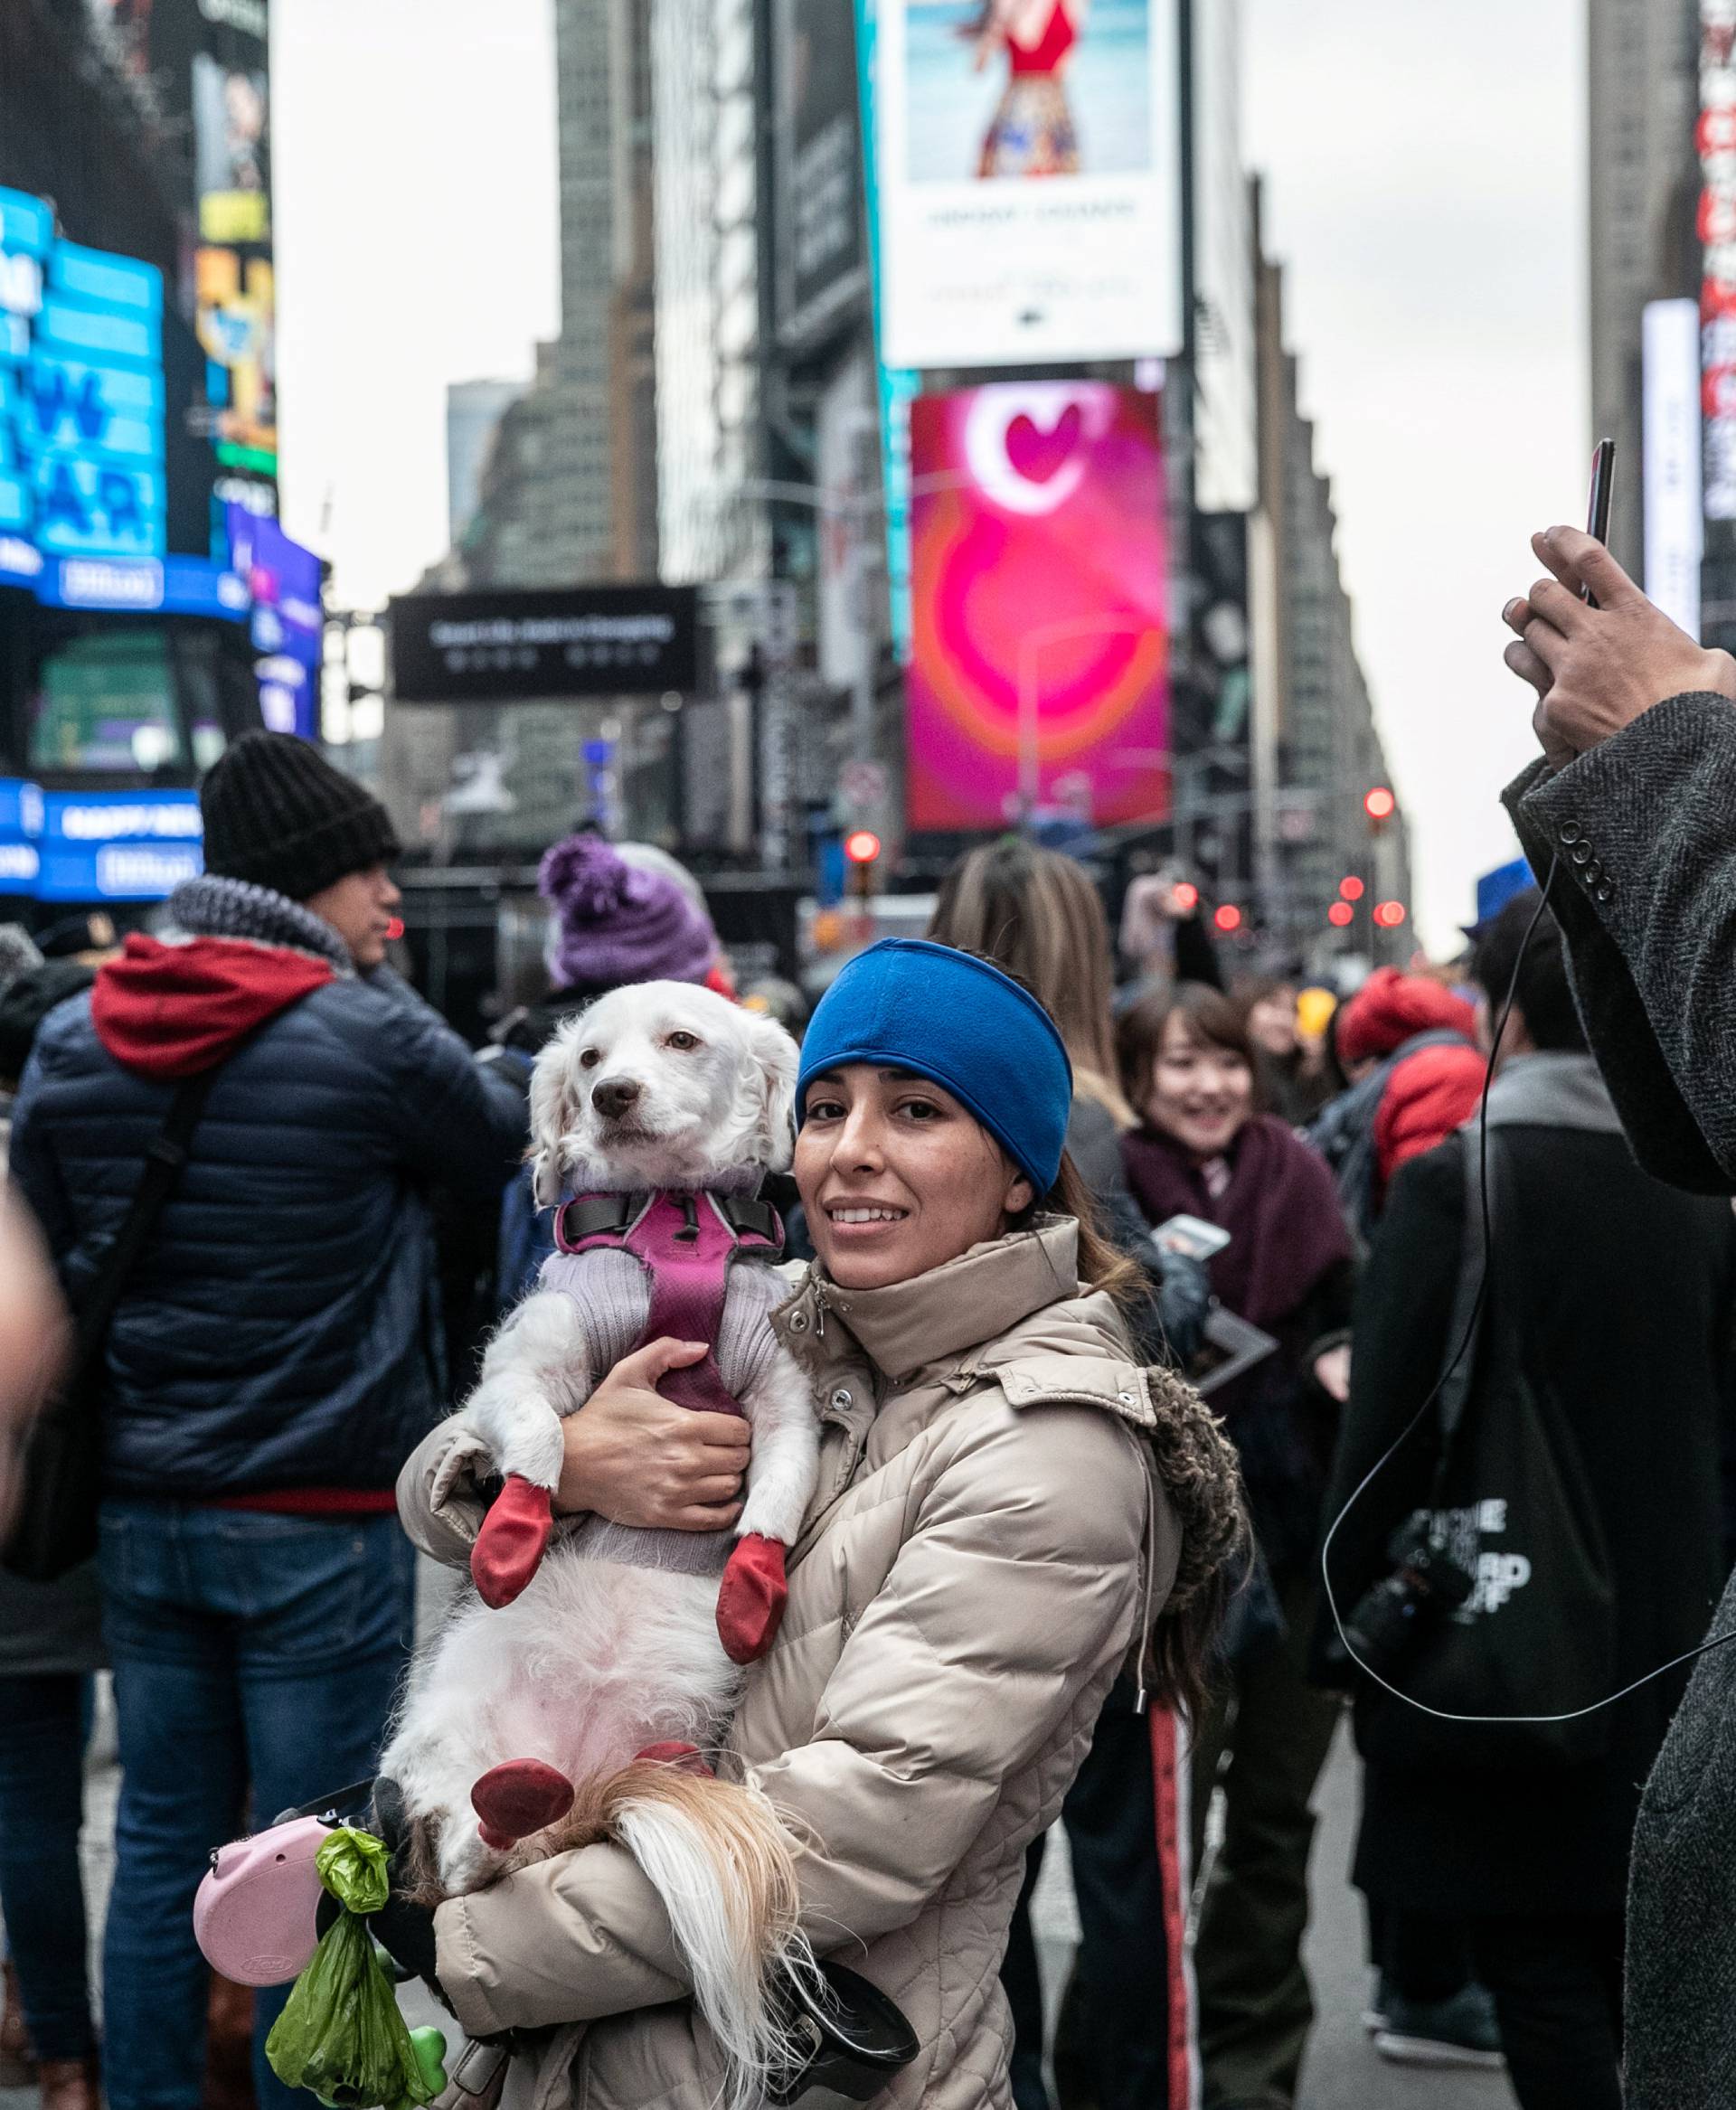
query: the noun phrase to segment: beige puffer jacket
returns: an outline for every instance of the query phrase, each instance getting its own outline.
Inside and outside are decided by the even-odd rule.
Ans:
[[[922,2053],[878,2102],[956,2110],[1008,2105],[1009,2020],[997,1975],[1028,1842],[1052,1822],[1085,1753],[1107,1689],[1175,1576],[1180,1531],[1136,1428],[1155,1423],[1154,1397],[1109,1298],[1080,1290],[1075,1224],[1050,1219],[905,1284],[870,1293],[844,1292],[808,1273],[773,1323],[814,1380],[824,1421],[820,1492],[791,1561],[788,1606],[776,1646],[752,1674],[729,1741],[799,1836],[804,1925],[816,1947],[862,1971],[900,2004],[920,2039]],[[659,1898],[627,1854],[604,1843],[536,1864],[438,1911],[439,1977],[470,2033],[555,2027],[511,2072],[505,2110],[711,2110],[722,2069],[707,2030],[694,2020]],[[449,1439],[436,1429],[407,1465],[398,1493],[406,1529],[425,1550],[450,1563],[466,1561],[480,1513],[464,1484],[433,1501]]]

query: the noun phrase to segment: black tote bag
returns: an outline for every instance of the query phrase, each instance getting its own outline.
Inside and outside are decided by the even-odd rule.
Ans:
[[[1368,1761],[1392,1766],[1506,1768],[1572,1765],[1599,1758],[1609,1748],[1611,1716],[1606,1708],[1571,1720],[1453,1721],[1439,1715],[1523,1718],[1569,1716],[1609,1697],[1617,1684],[1615,1601],[1601,1523],[1564,1402],[1526,1369],[1513,1301],[1495,1293],[1486,1298],[1470,1349],[1441,1389],[1442,1453],[1427,1518],[1449,1555],[1476,1579],[1466,1606],[1442,1621],[1392,1683],[1430,1715],[1374,1685],[1359,1702],[1359,1741]],[[1484,1252],[1477,1138],[1467,1130],[1466,1239],[1457,1307],[1448,1342],[1450,1358],[1477,1312]],[[1512,1178],[1497,1129],[1488,1134],[1491,1223],[1501,1181]]]
[[[73,1354],[68,1374],[33,1421],[22,1447],[17,1508],[0,1554],[0,1568],[27,1581],[52,1583],[92,1557],[97,1550],[101,1467],[99,1399],[108,1332],[122,1293],[179,1179],[215,1071],[212,1069],[178,1085],[162,1130],[146,1153],[141,1178],[117,1235],[76,1315]]]

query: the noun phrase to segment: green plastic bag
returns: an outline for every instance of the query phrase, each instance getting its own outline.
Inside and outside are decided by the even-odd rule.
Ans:
[[[267,2062],[287,2086],[307,2088],[327,2104],[363,2110],[417,2110],[439,2094],[399,2010],[393,1987],[379,1960],[364,1917],[383,1907],[391,1892],[387,1849],[377,1837],[352,1827],[336,1827],[317,1851],[316,1867],[323,1886],[344,1907],[298,1977],[266,2044]]]

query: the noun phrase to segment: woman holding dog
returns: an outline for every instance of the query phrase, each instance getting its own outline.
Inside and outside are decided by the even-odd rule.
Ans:
[[[789,1563],[789,1598],[777,1644],[751,1674],[721,1764],[753,1773],[797,1841],[803,1926],[816,1950],[856,1969],[900,2005],[921,2049],[875,2099],[910,2110],[1010,2110],[1007,2011],[996,1975],[1029,1842],[1054,1820],[1117,1672],[1136,1666],[1156,1699],[1196,1693],[1223,1565],[1243,1532],[1233,1458],[1212,1422],[1178,1382],[1136,1364],[1117,1302],[1129,1267],[1099,1239],[1063,1145],[1073,1083],[1059,1032],[1036,999],[987,962],[923,941],[887,941],[846,966],[817,1010],[802,1052],[795,1173],[820,1258],[797,1276],[772,1323],[811,1379],[823,1436],[819,1491]],[[717,2050],[684,2001],[688,1988],[656,1891],[626,1851],[607,1843],[553,1857],[437,1908],[430,1947],[439,1985],[470,2033],[551,2028],[508,2082],[513,2100],[602,2110],[709,2110],[723,2079]],[[467,1561],[482,1510],[437,1430],[406,1467],[399,1499],[410,1534],[438,1559]],[[590,1462],[562,1484],[563,1501],[610,1515],[632,1473],[602,1485],[593,1430],[649,1381],[650,1350],[619,1366],[564,1430]]]

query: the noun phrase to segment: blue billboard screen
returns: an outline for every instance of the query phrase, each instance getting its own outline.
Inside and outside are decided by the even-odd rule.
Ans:
[[[203,869],[202,824],[197,795],[194,791],[45,791],[27,779],[0,778],[0,895],[26,896],[44,901],[135,901],[161,900],[184,878],[194,876]]]
[[[164,554],[167,529],[161,273],[152,265],[58,240],[41,201],[5,190],[0,203],[0,532],[29,542],[46,556],[146,558]]]

